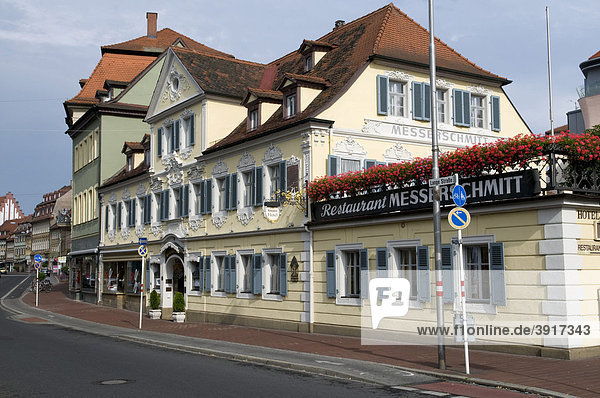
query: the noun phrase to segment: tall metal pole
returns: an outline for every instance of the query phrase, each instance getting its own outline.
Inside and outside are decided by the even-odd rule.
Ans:
[[[553,104],[552,97],[552,86],[551,63],[550,37],[549,8],[547,5],[545,9],[546,11],[546,16],[547,38],[547,48],[548,70],[549,97],[549,108],[550,126],[551,136],[554,136],[553,116],[553,112],[552,108]]]
[[[440,204],[440,185],[434,186],[433,205],[434,241],[435,272],[436,286],[436,302],[438,345],[438,369],[446,369],[444,337],[442,333],[444,325],[443,296],[441,250],[441,227]],[[430,43],[429,49],[430,55],[430,71],[431,105],[432,143],[432,178],[436,179],[440,177],[439,172],[439,153],[437,123],[437,101],[436,78],[435,48],[434,33],[434,19],[433,0],[429,0],[429,21]]]
[[[140,300],[139,321],[139,329],[143,328],[142,327],[142,317],[143,307],[144,289],[145,267],[145,263],[146,255],[142,256],[142,265],[140,279]]]

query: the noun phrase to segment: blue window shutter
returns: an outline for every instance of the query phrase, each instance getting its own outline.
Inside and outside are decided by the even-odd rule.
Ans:
[[[162,128],[158,128],[157,133],[157,153],[158,157],[161,157],[162,155],[162,144],[163,134],[163,130]]]
[[[255,187],[254,189],[255,197],[255,206],[262,206],[263,204],[263,170],[262,166],[260,167],[256,167],[255,169],[254,182]]]
[[[359,252],[360,277],[360,295],[361,299],[369,299],[368,292],[369,276],[368,249],[360,249]]]
[[[491,286],[491,298],[492,304],[506,306],[505,274],[504,249],[504,244],[495,242],[489,244],[490,270],[491,274],[490,278]]]
[[[338,174],[338,166],[337,168],[338,161],[338,156],[332,155],[328,155],[328,160],[327,175],[330,176],[334,176]]]
[[[184,191],[183,209],[182,213],[183,217],[187,217],[189,214],[189,200],[190,192],[192,188],[191,184],[187,184],[189,185],[183,187]]]
[[[280,274],[279,272],[280,280],[280,295],[283,296],[287,296],[287,255],[286,253],[282,253],[279,257],[280,265],[279,263],[280,269]]]
[[[470,126],[471,115],[470,108],[470,92],[463,91],[463,117],[464,125],[466,126]]]
[[[463,116],[463,107],[462,96],[463,92],[461,90],[453,89],[453,110],[454,124],[458,126],[464,125]]]
[[[195,115],[193,114],[190,118],[190,145],[194,145],[195,143]]]
[[[169,190],[166,190],[165,193],[165,208],[164,206],[165,214],[165,219],[167,220],[170,218],[169,207],[170,194]]]
[[[493,131],[500,131],[500,97],[496,96],[491,96],[491,109],[492,123],[491,121]]]
[[[431,298],[430,287],[430,278],[429,255],[429,246],[417,246],[417,288],[418,290],[417,295],[418,301],[423,302],[430,302]]]
[[[212,213],[212,179],[207,179],[209,180],[205,180],[206,186],[206,208],[205,210],[208,214]]]
[[[335,257],[335,251],[331,250],[326,252],[326,285],[327,297],[332,298],[336,298],[336,280]]]
[[[176,211],[176,215],[174,215],[178,218],[182,216],[183,202],[183,197],[184,193],[183,186],[179,188],[177,192],[177,197],[178,195],[176,202],[177,206]]]
[[[121,229],[122,221],[122,202],[119,202],[118,204],[117,217],[117,228],[120,229]]]
[[[198,198],[199,204],[200,214],[205,214],[206,212],[206,182],[205,180],[200,182],[199,187],[199,200]]]
[[[228,210],[230,209],[230,191],[231,177],[232,176],[229,175],[225,176],[224,186],[225,192],[225,209]]]
[[[364,169],[367,170],[370,168],[375,166],[376,164],[377,166],[377,161],[372,159],[365,159],[364,164]]]
[[[387,270],[388,272],[388,253],[387,248],[376,248],[376,261],[377,277],[387,277],[388,275]]]
[[[109,230],[109,207],[107,204],[105,207],[105,231],[108,232]]]
[[[143,289],[144,293],[149,292],[151,278],[152,276],[151,270],[148,267],[145,271],[145,279]]]
[[[230,259],[230,292],[232,293],[236,293],[237,289],[236,268],[236,256],[231,254]]]
[[[381,75],[377,75],[377,113],[380,115],[388,115],[388,83],[389,81],[387,76]]]
[[[223,290],[228,293],[230,292],[231,283],[230,282],[230,275],[231,277],[230,268],[230,256],[224,256],[222,259],[223,263],[224,275],[224,283]]]
[[[199,256],[198,264],[199,274],[199,284],[200,282],[199,288],[199,292],[203,292],[204,290],[204,260],[203,256]]]
[[[178,119],[174,124],[174,130],[173,138],[174,136],[173,149],[174,151],[179,150],[180,142],[180,122]]]
[[[443,293],[443,303],[452,303],[454,299],[454,294],[453,259],[453,250],[452,245],[442,245],[441,249],[442,251],[441,255],[442,259],[442,271]]]
[[[232,173],[230,179],[230,209],[234,210],[237,209],[237,190],[238,186],[237,181],[237,173]]]
[[[430,121],[431,117],[431,88],[429,84],[425,83],[423,85],[423,120]]]
[[[413,115],[413,119],[418,120],[423,120],[423,115],[424,117],[423,110],[424,112],[423,103],[423,84],[418,82],[412,81],[412,95]]]
[[[280,182],[279,180],[280,186],[280,190],[282,193],[286,191],[287,191],[287,165],[285,160],[284,160],[279,163],[279,176]],[[284,195],[280,194],[280,198],[284,197],[282,196]]]
[[[253,281],[252,294],[262,294],[262,254],[253,254]]]
[[[212,286],[211,273],[211,257],[212,256],[208,255],[204,257],[204,262],[205,280],[204,287],[205,291],[210,293],[211,291]]]

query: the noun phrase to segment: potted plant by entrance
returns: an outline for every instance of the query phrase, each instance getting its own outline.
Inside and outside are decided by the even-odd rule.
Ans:
[[[161,314],[162,312],[160,308],[160,294],[158,294],[156,290],[153,290],[150,294],[150,306],[149,317],[152,319],[159,319],[161,318]]]
[[[182,292],[177,292],[174,297],[173,304],[173,321],[180,323],[184,322],[185,318],[185,300]]]

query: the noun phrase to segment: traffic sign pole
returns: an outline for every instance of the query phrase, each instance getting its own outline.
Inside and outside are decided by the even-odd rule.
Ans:
[[[142,327],[142,320],[144,288],[145,266],[145,261],[147,253],[147,238],[139,238],[139,244],[138,253],[142,258],[142,266],[140,278],[140,299],[139,322],[139,329],[143,328]]]

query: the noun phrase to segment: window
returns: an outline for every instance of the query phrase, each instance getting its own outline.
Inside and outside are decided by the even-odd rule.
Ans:
[[[419,246],[419,241],[411,240],[405,241],[389,241],[386,248],[376,248],[376,265],[378,275],[382,274],[391,277],[401,277],[407,279],[410,283],[410,300],[422,302],[429,302],[431,297],[430,293],[429,258],[429,251],[427,246]],[[388,264],[388,257],[390,261]]]
[[[170,194],[169,190],[165,190],[160,192],[160,200],[158,208],[159,208],[159,215],[158,219],[161,221],[168,220],[169,218],[169,198]]]
[[[297,106],[296,99],[297,97],[295,93],[285,97],[285,101],[286,117],[290,117],[295,115],[297,110]]]
[[[243,207],[250,207],[254,205],[255,201],[255,193],[254,191],[255,187],[254,183],[255,179],[255,170],[253,169],[242,173],[242,178],[243,190],[242,197],[243,203]]]
[[[173,143],[174,139],[173,132],[173,124],[170,124],[165,127],[165,137],[167,141],[166,149],[167,147],[167,153],[169,153],[173,152]]]
[[[416,252],[416,248],[395,248],[396,263],[398,268],[398,276],[407,279],[410,283],[410,299],[413,300],[417,298],[417,273]]]
[[[454,118],[454,124],[458,126],[465,126],[467,127],[471,125],[471,117],[470,106],[471,102],[470,97],[470,92],[454,89],[453,92]]]
[[[132,171],[133,169],[133,157],[132,155],[128,155],[127,158],[127,169],[128,171]]]
[[[485,128],[486,124],[485,96],[471,95],[471,126],[478,128]]]
[[[390,116],[405,117],[407,112],[406,84],[402,82],[396,81],[389,81],[389,109],[388,111]]]
[[[253,256],[250,252],[249,254],[240,254],[239,257],[238,277],[237,285],[238,287],[238,293],[243,294],[252,294],[253,284]]]
[[[125,275],[127,262],[120,261],[118,262],[104,262],[104,286],[105,292],[114,293],[123,293],[125,288]]]
[[[431,117],[431,89],[429,84],[424,82],[412,82],[412,91],[413,119],[425,121],[429,121]]]
[[[151,209],[152,203],[151,198],[152,198],[151,194],[150,194],[143,197],[142,220],[144,224],[150,224],[151,222]]]
[[[112,226],[111,230],[116,230],[117,228],[117,206],[115,203],[114,205],[110,205],[111,209],[112,219],[111,228]]]
[[[363,160],[359,159],[347,158],[343,158],[339,156],[333,155],[328,155],[328,176],[332,176],[345,173],[354,171],[358,171],[362,169]]]
[[[361,170],[361,163],[363,162],[359,161],[361,160],[340,158],[340,173],[345,173],[353,171],[357,171]]]
[[[360,305],[360,299],[364,299],[368,298],[368,253],[367,249],[363,249],[360,244],[346,244],[336,246],[336,250],[326,252],[326,277],[327,293],[328,297],[336,298],[336,303],[343,304]]]
[[[312,54],[309,54],[305,59],[305,71],[310,71],[313,67],[313,61]]]
[[[196,207],[197,214],[208,214],[212,212],[212,179],[207,179],[209,180],[204,180],[197,184],[197,188]]]
[[[463,259],[466,271],[465,276],[465,290],[467,302],[471,306],[471,310],[480,310],[486,312],[490,309],[489,305],[506,305],[504,253],[504,243],[493,242],[493,236],[470,236],[463,238]],[[442,271],[444,290],[444,302],[453,302],[460,297],[459,275],[457,245],[442,245]]]
[[[195,119],[194,114],[191,115],[183,119],[184,133],[185,138],[187,146],[191,146],[195,145]]]
[[[212,287],[214,292],[223,294],[228,293],[236,293],[236,256],[232,255],[227,255],[223,252],[217,252],[216,255],[213,251],[213,256],[214,260],[212,269],[213,279]]]
[[[213,285],[214,287],[214,291],[219,292],[224,292],[225,282],[225,256],[214,256],[214,281]]]
[[[146,166],[150,166],[150,149],[148,148],[147,147],[144,151],[144,163]]]
[[[203,289],[203,277],[202,279],[203,269],[202,270],[203,261],[201,255],[197,261],[190,261],[190,265],[192,276],[192,281],[191,292],[201,292]]]
[[[126,273],[127,277],[126,286],[126,292],[133,294],[140,294],[141,282],[142,278],[141,271],[142,266],[141,261],[127,261],[127,269]]]
[[[122,218],[123,206],[123,202],[118,202],[117,214],[116,221],[117,229],[122,229]]]
[[[281,249],[267,249],[263,251],[262,279],[263,291],[263,299],[281,299],[281,296],[287,296],[287,257],[286,253],[282,253]],[[254,277],[255,278],[259,277],[255,272]]]
[[[258,116],[258,109],[254,109],[249,111],[249,121],[250,127],[249,125],[250,130],[254,130],[254,129],[258,128],[259,123]]]
[[[130,199],[130,200],[126,202],[127,208],[127,226],[130,227],[134,227],[136,222],[136,199]]]
[[[277,163],[267,166],[267,185],[266,189],[268,193],[271,200],[280,200],[280,193],[287,190],[286,181],[286,161],[282,161]]]
[[[228,207],[227,199],[228,183],[228,178],[224,177],[225,178],[220,178],[216,179],[217,195],[217,207],[218,211],[226,211]]]
[[[465,292],[468,301],[475,302],[489,302],[490,296],[489,263],[489,255],[487,245],[479,245],[475,246],[466,246],[463,248],[465,267]]]
[[[437,117],[439,123],[448,123],[448,91],[439,89],[436,91],[437,103],[436,102],[437,108]]]
[[[237,208],[237,173],[233,173],[224,177],[216,178],[216,182],[217,194],[216,198],[218,211],[222,211],[233,210]]]
[[[160,157],[162,156],[163,138],[163,130],[162,128],[158,128],[157,131],[157,142],[156,140],[157,146],[157,156]]]

